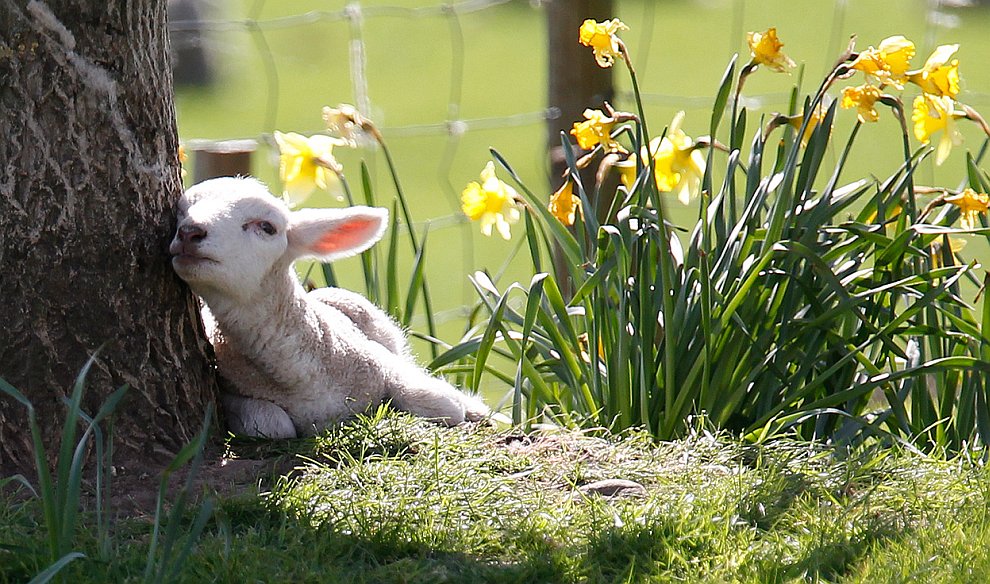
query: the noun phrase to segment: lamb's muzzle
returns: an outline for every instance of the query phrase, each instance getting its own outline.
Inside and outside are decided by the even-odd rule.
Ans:
[[[362,252],[380,239],[388,223],[388,210],[366,207],[291,211],[258,181],[246,178],[219,178],[195,185],[182,196],[177,205],[178,226],[170,248],[174,270],[205,302],[203,314],[227,394],[222,401],[232,430],[243,434],[276,437],[313,433],[347,416],[388,400],[401,409],[451,425],[486,417],[492,413],[478,398],[466,395],[439,378],[430,375],[413,361],[405,333],[382,311],[357,293],[331,288],[305,293],[291,265],[302,256],[328,261]]]

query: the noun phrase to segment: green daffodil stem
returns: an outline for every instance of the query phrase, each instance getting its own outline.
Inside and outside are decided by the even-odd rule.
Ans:
[[[736,120],[738,113],[738,107],[739,101],[744,84],[749,75],[757,69],[758,65],[754,60],[752,60],[740,70],[740,71],[733,98],[732,103],[730,126],[730,147],[737,147],[737,138],[736,134],[737,128]]]
[[[327,167],[334,171],[342,187],[348,206],[354,206],[354,201],[352,192],[349,184],[342,170],[338,168]]]
[[[403,214],[403,219],[407,225],[410,242],[414,249],[418,251],[418,239],[413,228],[410,212],[400,183],[395,165],[389,149],[384,140],[379,134],[375,135],[376,140],[382,149],[398,199],[400,208]]]
[[[990,127],[985,118],[974,109],[967,105],[956,102],[961,107],[965,114],[963,117],[977,123],[986,135],[990,138]]]
[[[645,147],[649,142],[649,134],[646,121],[645,111],[643,105],[636,72],[625,44],[620,41],[620,50],[625,64],[629,73],[637,108],[637,111],[641,132],[642,143]]]
[[[420,244],[416,235],[410,212],[399,180],[397,170],[389,149],[382,135],[376,129],[372,134],[382,150],[395,188],[397,197],[404,221],[407,227],[408,235],[414,254],[419,254]],[[421,281],[421,288],[428,333],[433,338],[437,338],[437,334],[433,311],[432,302],[426,278]],[[430,343],[431,356],[434,360],[438,355],[437,348],[434,343]]]
[[[904,159],[906,164],[910,164],[911,156],[911,148],[910,144],[909,131],[906,120],[903,106],[899,99],[893,99],[888,102],[895,114],[900,124],[902,132],[901,134]],[[910,168],[907,168],[906,205],[909,219],[912,224],[916,223],[918,218],[917,213],[913,175]]]

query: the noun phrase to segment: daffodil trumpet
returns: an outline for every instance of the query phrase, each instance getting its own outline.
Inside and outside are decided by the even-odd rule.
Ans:
[[[979,193],[968,187],[958,191],[943,188],[921,187],[916,187],[914,192],[918,194],[929,194],[942,193],[927,204],[918,220],[923,221],[936,209],[950,204],[958,207],[960,214],[960,225],[962,229],[971,230],[977,228],[977,219],[990,211],[990,196],[984,193]]]

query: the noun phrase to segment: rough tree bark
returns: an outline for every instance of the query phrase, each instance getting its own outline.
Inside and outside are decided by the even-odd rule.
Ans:
[[[92,414],[111,391],[126,383],[132,386],[114,420],[115,460],[155,461],[190,440],[197,430],[207,404],[213,399],[214,380],[207,343],[201,332],[194,299],[170,268],[166,247],[175,223],[171,207],[181,188],[165,22],[165,0],[106,2],[99,0],[0,0],[0,375],[32,400],[51,446],[65,409],[62,400],[85,361],[101,346],[97,363],[90,375],[84,409]],[[24,408],[13,400],[0,395],[0,474],[25,469],[32,453]]]

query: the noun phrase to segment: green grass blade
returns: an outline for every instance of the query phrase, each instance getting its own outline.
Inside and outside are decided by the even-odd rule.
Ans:
[[[729,96],[732,89],[738,55],[733,55],[723,75],[718,88],[713,106],[709,133],[713,140],[717,132],[718,127],[725,112]]]
[[[76,559],[85,558],[86,556],[80,552],[71,552],[64,555],[30,580],[28,584],[46,584],[52,580],[63,568]]]
[[[41,497],[51,562],[57,562],[62,554],[59,549],[61,531],[59,521],[60,515],[56,490],[51,473],[44,442],[33,405],[24,395],[2,378],[0,378],[0,390],[12,397],[27,408],[29,429],[31,433],[35,467],[38,477],[38,486],[37,491]]]
[[[475,366],[474,375],[472,381],[472,389],[474,393],[478,392],[480,380],[493,345],[497,337],[497,333],[503,330],[502,323],[502,316],[510,293],[512,289],[511,287],[501,295],[492,312],[486,328],[477,348],[475,356]]]
[[[396,205],[394,202],[390,214],[390,230],[388,250],[386,258],[386,306],[389,313],[394,318],[400,322],[408,320],[405,315],[400,313],[401,307],[400,307],[397,269],[398,259],[398,235],[397,210]]]
[[[161,582],[167,569],[168,551],[174,543],[178,533],[180,515],[184,508],[185,498],[198,469],[197,461],[201,460],[206,438],[213,413],[211,405],[207,410],[202,427],[197,436],[180,450],[162,473],[156,500],[156,508],[144,575],[145,582]],[[164,536],[162,532],[162,522],[164,517],[165,501],[171,475],[189,461],[194,461],[187,475],[186,487],[180,493],[173,505]],[[159,544],[162,548],[162,559],[158,561]]]
[[[99,348],[87,360],[75,379],[64,422],[55,477],[56,498],[61,514],[67,513],[66,501],[69,496],[69,485],[70,469],[73,463],[73,452],[76,446],[77,425],[81,409],[81,402],[85,387],[86,379],[99,354]],[[60,550],[60,555],[68,550]],[[63,534],[63,538],[72,536]]]
[[[537,273],[532,279],[527,294],[527,301],[522,330],[522,335],[516,376],[513,389],[513,423],[518,424],[522,423],[522,384],[524,372],[524,360],[526,360],[525,352],[543,299],[543,288],[545,280],[550,276],[546,273]]]
[[[180,551],[170,562],[170,567],[165,576],[164,581],[177,581],[181,570],[185,567],[187,560],[192,553],[207,523],[214,513],[215,507],[215,501],[211,498],[207,498],[201,505],[196,518],[186,534],[184,544]]]
[[[419,292],[423,287],[425,283],[425,255],[429,232],[428,228],[423,234],[420,247],[416,253],[413,262],[412,271],[406,293],[406,299],[402,322],[403,326],[408,328],[415,310],[415,306]]]

